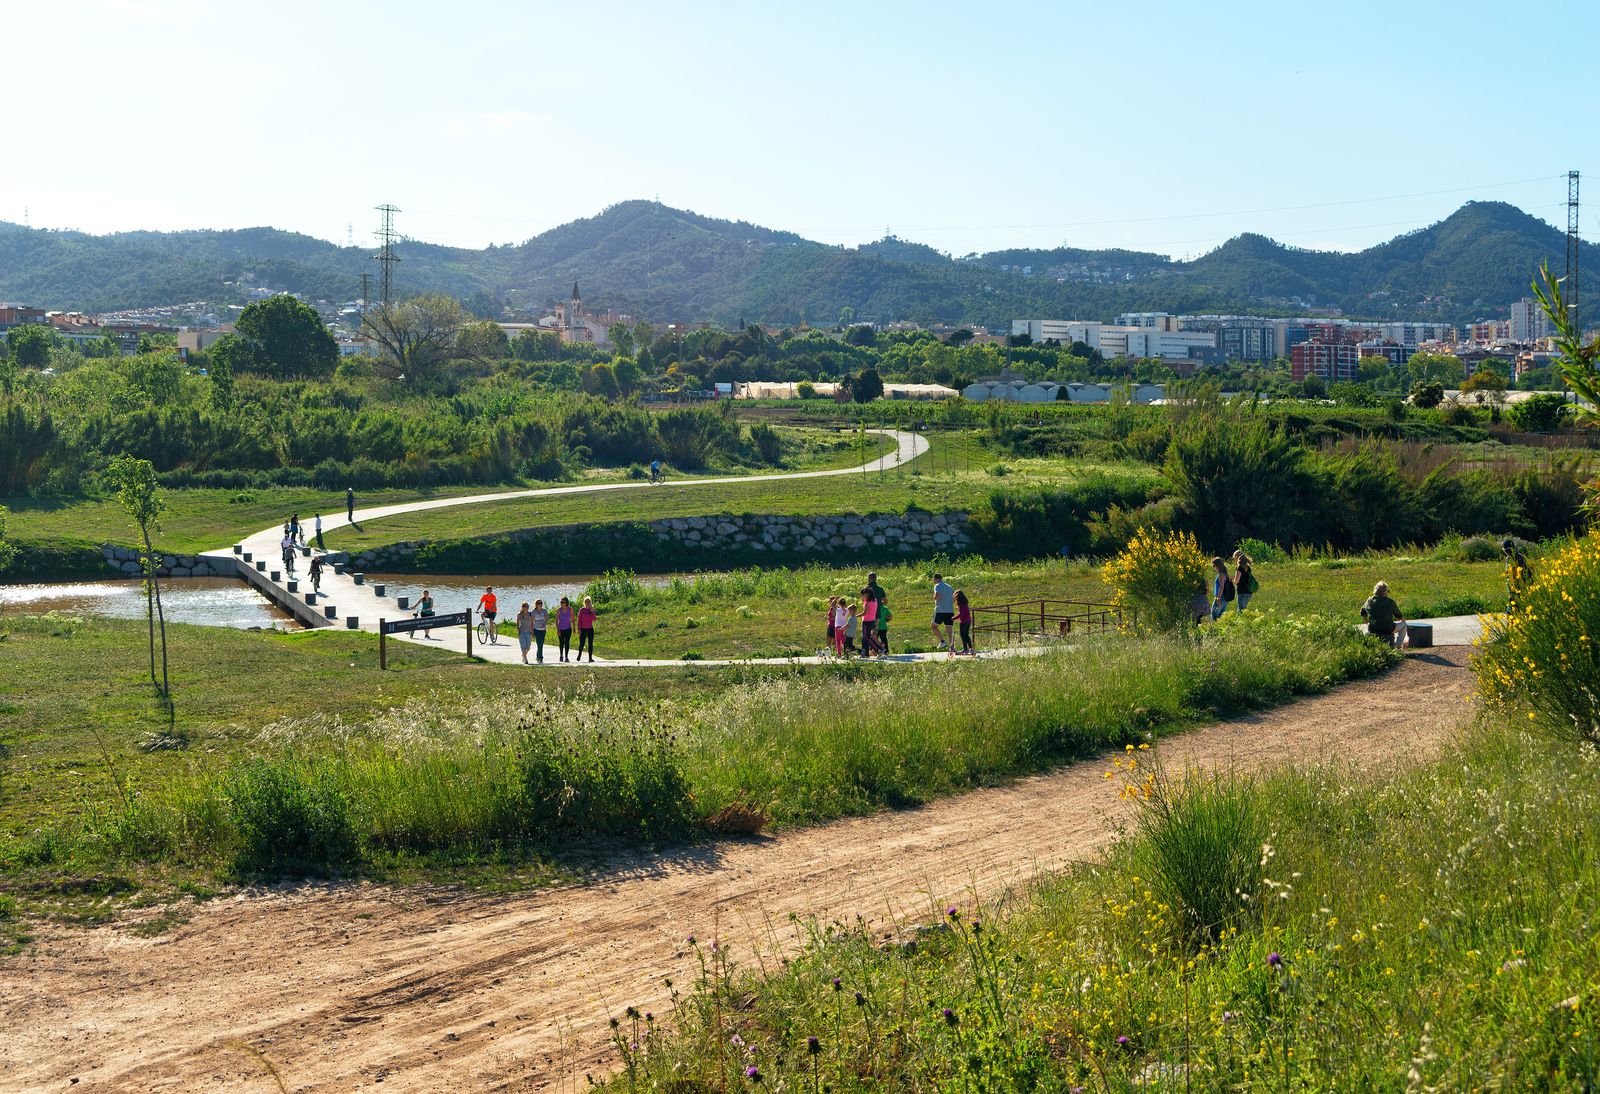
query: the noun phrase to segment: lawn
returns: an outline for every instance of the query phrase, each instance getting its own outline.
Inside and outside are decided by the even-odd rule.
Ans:
[[[156,544],[169,551],[194,552],[221,548],[249,533],[283,522],[295,512],[309,525],[314,513],[343,513],[344,493],[282,487],[249,490],[169,489],[162,492],[166,506]],[[11,538],[26,545],[101,543],[134,544],[136,529],[114,498],[0,497],[0,503],[10,510],[6,531]],[[892,439],[870,434],[864,444],[848,434],[825,428],[780,426],[790,452],[781,467],[719,467],[694,475],[673,473],[675,479],[831,469],[856,466],[894,449]],[[357,505],[367,507],[517,489],[516,483],[413,490],[358,490]],[[592,469],[570,481],[578,484],[629,481],[634,470]],[[529,482],[527,488],[565,484]]]
[[[680,658],[690,654],[706,658],[773,657],[814,653],[825,644],[824,605],[831,594],[859,598],[866,570],[811,566],[790,570],[748,571],[679,578],[663,589],[619,581],[597,581],[591,588],[599,615],[596,638],[602,657]],[[1357,622],[1357,611],[1379,579],[1388,581],[1403,611],[1414,618],[1503,608],[1505,596],[1503,569],[1498,563],[1466,563],[1396,554],[1322,561],[1263,563],[1256,568],[1261,587],[1251,610],[1343,615]],[[931,574],[936,566],[979,607],[1042,598],[1105,602],[1111,597],[1095,566],[1087,563],[1038,562],[1011,564],[968,559],[880,567],[877,572],[894,614],[890,633],[894,651],[909,652],[931,648]]]

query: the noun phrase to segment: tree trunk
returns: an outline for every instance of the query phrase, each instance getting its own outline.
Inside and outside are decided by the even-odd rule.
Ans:
[[[147,557],[149,561],[149,571],[148,575],[149,587],[153,592],[155,615],[159,624],[161,640],[161,678],[159,686],[162,696],[170,703],[170,690],[168,676],[168,656],[164,622],[164,612],[161,601],[155,561],[147,532],[145,536]],[[153,650],[152,644],[152,682],[155,682],[154,673]]]
[[[155,631],[154,590],[154,564],[150,554],[151,547],[148,534],[144,533],[145,551],[142,566],[144,573],[144,587],[147,603],[147,621],[149,648],[149,672],[152,686],[158,686],[155,671]]]

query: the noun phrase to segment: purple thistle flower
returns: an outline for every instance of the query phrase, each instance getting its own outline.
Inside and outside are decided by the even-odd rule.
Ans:
[[[858,991],[854,995],[854,1001],[858,1007],[864,1007],[866,1003],[866,999],[864,995]]]
[[[821,1052],[821,1046],[819,1038],[815,1036],[808,1036],[806,1044],[808,1054],[815,1055]]]
[[[1116,1042],[1119,1047],[1126,1048],[1130,1045],[1130,1040],[1128,1036],[1124,1035],[1120,1035],[1116,1038]]]
[[[760,1083],[762,1080],[762,1075],[758,1067],[752,1064],[746,1068],[745,1073],[748,1079],[754,1083]]]
[[[958,908],[954,906],[950,906],[947,910],[947,916],[952,919],[958,919],[960,914]]]
[[[1267,956],[1266,960],[1269,965],[1273,967],[1281,967],[1282,963],[1282,957],[1278,952],[1274,951]]]
[[[695,935],[691,934],[687,936],[687,944],[693,946],[696,942]]]
[[[842,982],[840,978],[836,977],[831,980],[832,989],[836,992],[842,991]]]
[[[942,1017],[946,1023],[953,1026],[957,1023],[957,1017],[955,1013],[952,1009],[947,1007],[942,1010]]]

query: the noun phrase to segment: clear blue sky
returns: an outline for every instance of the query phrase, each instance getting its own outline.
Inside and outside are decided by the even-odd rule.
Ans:
[[[958,254],[1009,246],[1124,246],[1184,256],[1250,229],[1304,247],[1355,249],[1439,219],[1470,198],[1507,200],[1564,228],[1565,170],[1583,170],[1589,202],[1582,233],[1600,238],[1600,71],[1581,57],[1600,36],[1600,5],[1570,0],[1513,6],[1495,3],[1078,3],[664,3],[358,2],[219,4],[174,0],[28,0],[9,9],[0,91],[11,125],[0,167],[0,219],[91,231],[273,225],[343,242],[351,221],[357,244],[370,245],[379,202],[398,204],[405,235],[462,246],[512,242],[636,196],[851,245],[893,232]]]

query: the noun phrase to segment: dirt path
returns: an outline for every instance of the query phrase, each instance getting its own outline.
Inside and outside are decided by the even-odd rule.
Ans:
[[[630,1004],[665,1012],[663,976],[687,985],[692,974],[685,936],[719,937],[744,956],[793,941],[788,916],[865,917],[884,926],[978,892],[989,897],[1046,869],[1097,854],[1126,810],[1103,780],[1104,765],[1092,762],[909,811],[838,823],[764,840],[725,843],[619,863],[591,886],[502,897],[345,886],[241,897],[199,909],[190,923],[149,941],[112,929],[46,932],[33,955],[0,964],[0,1090],[345,1091],[382,1083],[381,1090],[580,1089],[584,1073],[609,1067],[607,1018]],[[1243,768],[1332,760],[1368,766],[1429,756],[1448,738],[1470,692],[1465,649],[1448,647],[1413,657],[1391,674],[1263,715],[1207,726],[1160,745],[1166,764]]]

